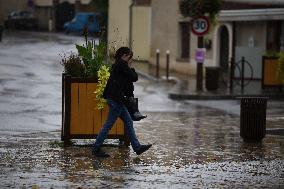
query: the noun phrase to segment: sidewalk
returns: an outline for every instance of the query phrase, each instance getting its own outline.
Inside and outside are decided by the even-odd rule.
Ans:
[[[103,148],[112,157],[105,159],[92,156],[93,139],[87,139],[73,140],[73,145],[64,148],[61,139],[62,68],[59,64],[60,58],[58,53],[71,50],[76,51],[74,43],[85,43],[81,37],[54,33],[14,31],[8,34],[0,45],[0,164],[0,189],[20,188],[61,189],[82,188],[86,189],[93,188],[284,188],[284,156],[283,117],[284,113],[283,102],[269,102],[267,110],[267,134],[261,143],[245,143],[240,136],[239,101],[176,101],[168,98],[168,92],[179,86],[187,95],[191,80],[186,76],[171,74],[169,83],[163,79],[158,80],[154,78],[155,68],[148,69],[148,65],[141,63],[134,64],[141,74],[140,79],[135,87],[135,94],[142,105],[139,110],[148,115],[147,119],[134,123],[136,134],[141,142],[154,144],[149,151],[139,156],[130,148],[119,146],[119,140],[107,140]],[[161,70],[161,77],[166,72]],[[188,83],[183,87],[183,80]]]
[[[183,100],[187,99],[194,100],[233,100],[239,97],[268,97],[275,100],[284,100],[284,91],[281,92],[279,89],[268,89],[262,90],[261,85],[261,80],[254,80],[250,81],[248,85],[244,89],[242,93],[240,85],[235,84],[234,89],[230,92],[229,85],[229,80],[227,85],[223,84],[219,84],[219,89],[214,91],[210,91],[206,90],[205,81],[205,77],[203,80],[203,91],[196,91],[196,80],[195,76],[188,76],[174,72],[170,71],[169,76],[169,80],[175,82],[174,87],[170,90],[168,94],[169,98],[177,100]],[[163,68],[159,70],[159,79],[156,78],[156,70],[155,66],[149,64],[144,62],[135,62],[134,66],[136,70],[140,76],[145,77],[154,81],[166,80],[166,72]]]

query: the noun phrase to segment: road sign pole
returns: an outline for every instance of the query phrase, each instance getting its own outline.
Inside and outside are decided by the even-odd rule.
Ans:
[[[203,62],[197,62],[196,81],[196,90],[198,91],[202,91],[203,89]],[[198,39],[198,48],[203,48],[203,36],[199,36]]]
[[[192,21],[192,25],[191,28],[193,33],[198,36],[198,45],[197,43],[198,49],[202,49],[204,45],[203,42],[203,35],[204,35],[208,32],[210,27],[210,23],[207,17],[203,16],[200,17]],[[196,58],[197,59],[196,74],[196,90],[198,91],[202,91],[203,89],[203,64],[205,57],[205,52],[203,57],[201,56],[202,58],[199,57],[199,52]]]

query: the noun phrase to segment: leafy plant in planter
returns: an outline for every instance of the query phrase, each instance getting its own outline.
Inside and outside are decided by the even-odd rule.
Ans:
[[[98,81],[97,87],[95,91],[96,95],[96,99],[98,100],[97,107],[100,110],[104,108],[107,103],[103,97],[103,92],[110,74],[110,64],[106,61],[107,55],[106,46],[107,46],[105,42],[101,41],[97,44],[93,41],[88,41],[88,30],[85,28],[84,35],[86,41],[85,45],[80,45],[76,44],[76,47],[78,54],[73,53],[69,56],[62,59],[62,65],[64,66],[64,70],[66,74],[71,75],[71,77],[75,77],[94,78]]]
[[[270,50],[266,51],[266,52],[264,56],[268,58],[278,58],[279,56],[279,52]]]
[[[107,103],[103,97],[103,92],[110,74],[110,68],[114,61],[114,56],[116,48],[118,41],[114,41],[110,43],[110,47],[107,52],[107,45],[104,41],[100,41],[99,44],[95,44],[95,41],[88,40],[88,35],[89,33],[86,27],[83,32],[85,40],[85,45],[80,45],[76,44],[77,54],[72,53],[71,55],[67,57],[65,56],[62,60],[62,64],[64,68],[65,73],[74,77],[93,78],[97,79],[97,86],[95,91],[96,95],[96,99],[98,100],[97,107],[100,110],[104,108]],[[114,32],[118,33],[118,29]],[[101,36],[104,33],[100,33]]]
[[[85,72],[85,66],[82,62],[80,57],[76,54],[72,53],[68,56],[64,55],[62,59],[61,60],[60,64],[64,67],[64,72],[67,74],[72,76],[73,77],[80,77],[84,76]]]
[[[92,77],[97,78],[99,70],[102,65],[106,64],[106,44],[103,42],[101,42],[97,45],[96,45],[92,42],[88,41],[86,45],[87,46],[76,45],[77,50],[79,55],[82,59],[86,69],[85,68],[85,73],[87,77]]]
[[[80,77],[97,78],[98,76],[98,72],[102,65],[107,65],[106,59],[107,55],[106,49],[106,43],[102,41],[99,41],[99,44],[95,45],[95,41],[91,40],[88,40],[88,29],[84,28],[83,34],[85,38],[86,41],[85,45],[80,45],[76,44],[77,53],[76,54],[72,53],[68,56],[64,55],[64,56],[61,61],[61,64],[64,68],[64,72],[69,75],[73,77]],[[99,34],[102,35],[102,33]]]
[[[88,33],[87,28],[84,34],[86,42],[84,45],[76,45],[77,53],[73,53],[69,56],[65,56],[62,60],[62,64],[64,67],[65,74],[62,75],[62,119],[63,117],[61,137],[65,144],[69,144],[70,139],[91,138],[95,138],[99,131],[107,115],[108,107],[105,107],[106,102],[103,96],[103,92],[110,74],[110,64],[107,63],[107,52],[106,43],[100,41],[100,44],[95,44],[94,41],[89,41],[87,37]],[[117,138],[124,141],[126,145],[129,145],[129,141],[125,133],[126,133],[122,120],[117,120],[115,123],[113,128],[109,131],[108,138]]]

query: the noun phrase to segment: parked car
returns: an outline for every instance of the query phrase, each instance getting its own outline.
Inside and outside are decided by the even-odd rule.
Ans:
[[[67,34],[71,32],[80,33],[82,33],[83,32],[85,27],[89,28],[88,29],[88,32],[91,33],[99,32],[100,28],[99,27],[98,18],[99,14],[97,13],[91,13],[79,12],[81,13],[77,13],[73,19],[69,22],[66,22],[64,25],[64,29]]]
[[[14,11],[10,13],[8,17],[5,21],[5,28],[18,29],[37,29],[38,27],[38,22],[36,18],[34,16],[32,12],[28,11]]]

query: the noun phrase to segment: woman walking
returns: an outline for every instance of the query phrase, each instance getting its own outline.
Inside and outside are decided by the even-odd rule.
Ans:
[[[135,97],[134,99],[134,84],[132,80],[128,81],[126,86],[125,87],[126,90],[125,91],[126,102],[124,103],[133,121],[139,121],[147,117],[146,115],[142,115],[138,108],[138,100],[137,102]],[[128,63],[129,67],[131,67],[133,60],[132,58],[133,56],[132,52],[131,55],[129,58]],[[131,69],[135,72],[134,68]]]
[[[93,149],[93,154],[98,157],[109,157],[109,155],[102,150],[101,147],[104,141],[107,136],[108,132],[112,127],[118,117],[121,117],[123,121],[126,128],[127,135],[130,139],[131,145],[136,154],[139,155],[148,150],[152,146],[151,144],[145,145],[141,145],[136,136],[135,131],[133,127],[133,121],[125,105],[124,106],[125,99],[125,95],[128,90],[126,86],[129,86],[129,82],[134,82],[138,80],[138,76],[133,67],[132,69],[129,61],[133,54],[131,50],[127,47],[121,47],[116,51],[115,58],[115,62],[112,67],[112,71],[104,92],[104,98],[106,98],[109,108],[108,117],[98,135]]]

